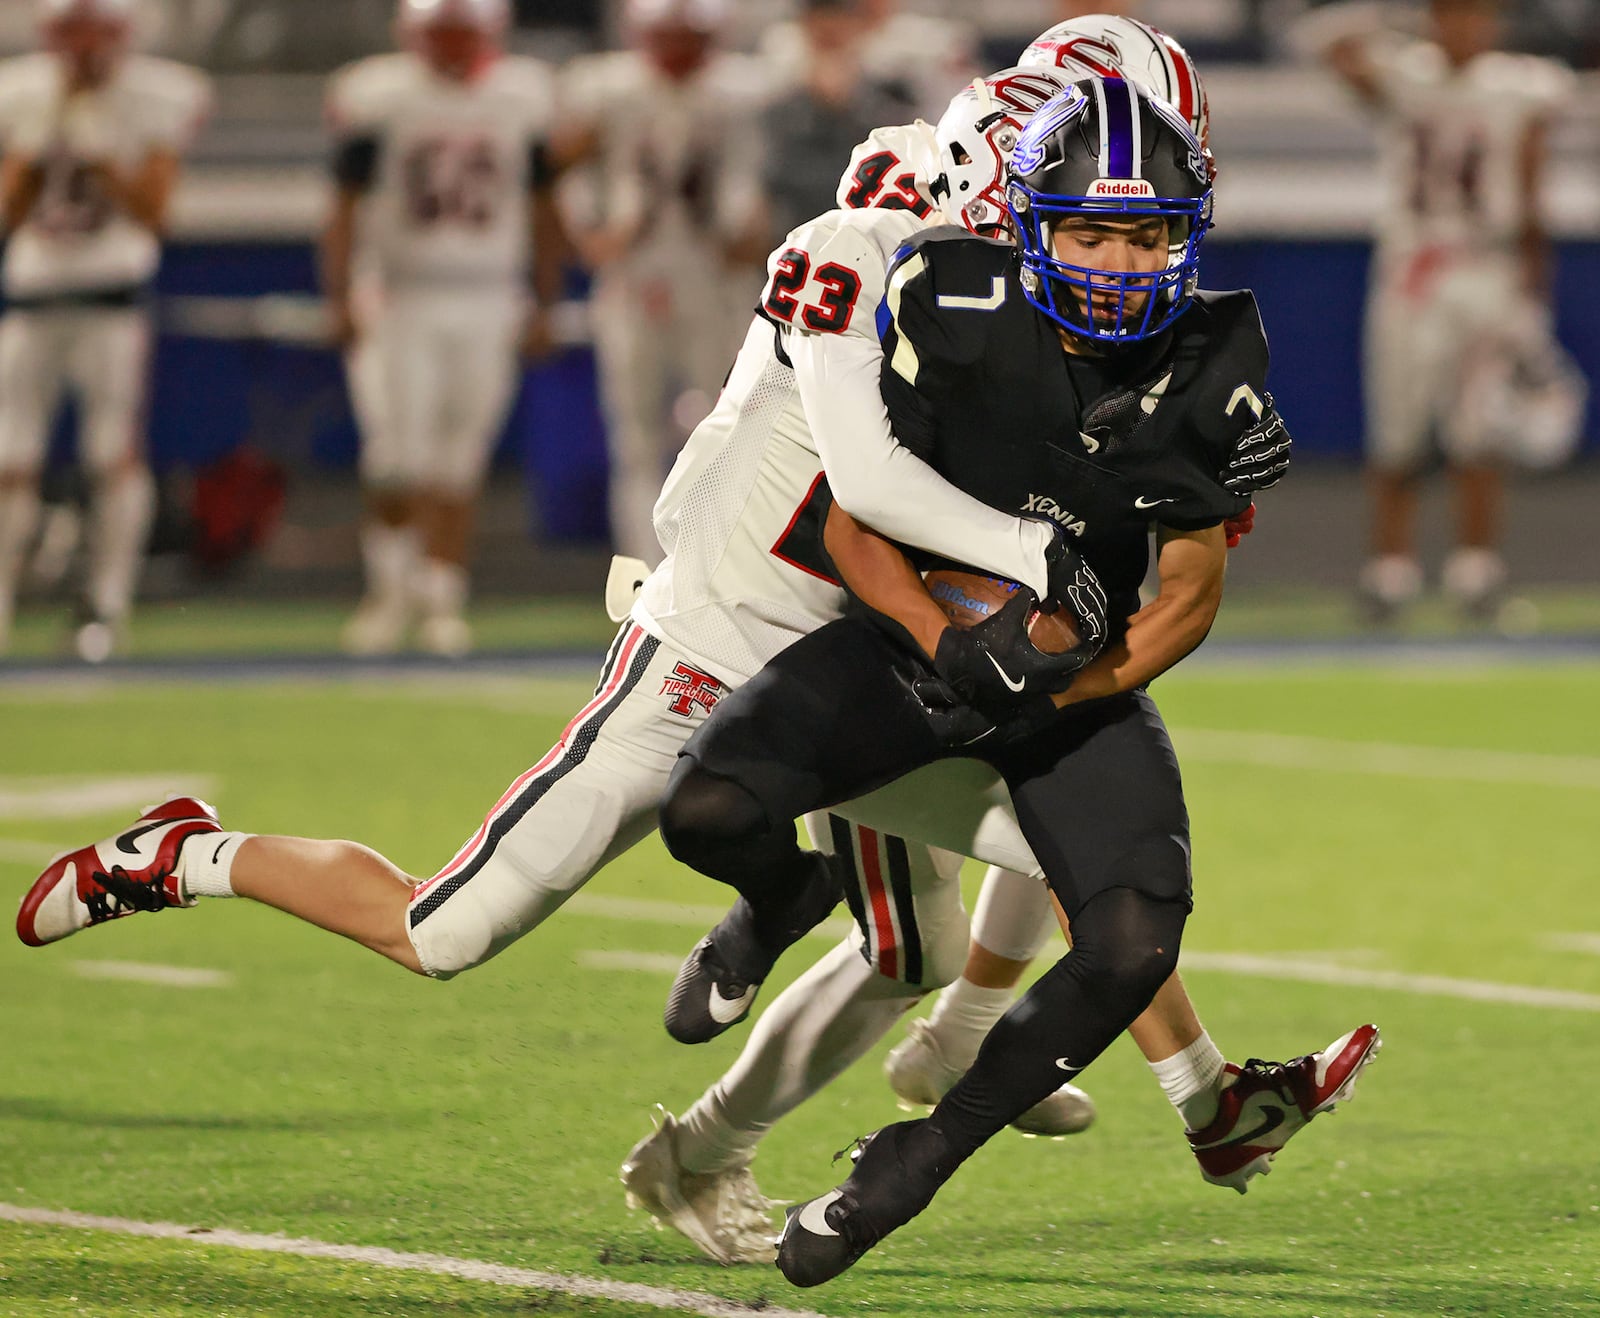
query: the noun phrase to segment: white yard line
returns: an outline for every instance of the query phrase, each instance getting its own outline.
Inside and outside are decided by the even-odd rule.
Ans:
[[[214,775],[188,771],[175,771],[159,774],[113,776],[63,776],[35,777],[0,776],[0,819],[17,818],[25,819],[69,818],[141,809],[175,794],[211,796],[219,784]]]
[[[1485,1002],[1587,1012],[1600,1012],[1600,995],[1565,990],[1397,972],[1358,969],[1319,960],[1304,960],[1244,954],[1183,951],[1180,961],[1182,969],[1220,972],[1278,980],[1380,989],[1427,996],[1440,996]]]
[[[99,980],[114,980],[188,989],[231,987],[234,981],[233,974],[220,970],[118,961],[95,961],[81,960],[70,963],[73,972],[83,978]]]
[[[1406,745],[1315,737],[1174,727],[1171,732],[1181,757],[1194,761],[1437,780],[1600,789],[1600,757]]]
[[[345,1245],[322,1241],[54,1211],[0,1204],[0,1221],[98,1231],[134,1237],[179,1240],[192,1245],[288,1255],[445,1276],[509,1288],[526,1288],[704,1315],[711,1318],[824,1318],[816,1313],[767,1305],[754,1306],[692,1291],[537,1271],[497,1263],[431,1254],[405,1253],[382,1248]]]

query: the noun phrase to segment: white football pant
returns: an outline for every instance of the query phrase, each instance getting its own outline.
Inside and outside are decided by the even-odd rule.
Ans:
[[[364,487],[427,490],[455,497],[470,497],[479,490],[521,379],[519,347],[526,312],[520,296],[509,291],[470,296],[388,290],[347,362],[350,391],[360,433],[360,474]]]

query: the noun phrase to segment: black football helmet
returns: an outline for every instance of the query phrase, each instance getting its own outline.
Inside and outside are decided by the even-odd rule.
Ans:
[[[1213,198],[1208,161],[1188,122],[1175,108],[1130,80],[1093,76],[1077,82],[1034,113],[1011,155],[1006,196],[1021,252],[1023,292],[1037,308],[1075,334],[1100,342],[1127,343],[1149,338],[1169,326],[1187,307],[1198,284],[1198,249],[1211,224]],[[1161,215],[1168,225],[1168,259],[1165,269],[1156,272],[1102,271],[1066,263],[1056,256],[1051,242],[1054,225],[1067,218],[1135,219]],[[1091,314],[1091,302],[1097,298],[1101,314]]]

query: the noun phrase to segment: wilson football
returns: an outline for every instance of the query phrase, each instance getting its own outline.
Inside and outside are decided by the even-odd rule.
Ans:
[[[954,625],[964,628],[974,626],[1004,606],[1019,588],[1016,583],[979,574],[946,569],[939,569],[925,574],[924,581],[929,592]],[[1029,639],[1042,654],[1059,654],[1078,646],[1079,636],[1063,611],[1052,614],[1033,613],[1028,625]]]

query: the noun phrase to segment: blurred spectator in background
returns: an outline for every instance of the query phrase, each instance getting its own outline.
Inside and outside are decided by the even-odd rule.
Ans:
[[[766,254],[757,129],[765,81],[756,63],[717,48],[727,14],[725,0],[630,0],[623,18],[631,49],[573,60],[565,73],[563,115],[572,157],[587,164],[567,193],[575,245],[595,276],[591,310],[611,471],[610,509],[613,541],[619,552],[653,565],[662,558],[651,515],[667,469],[684,437],[708,412],[731,363],[760,284],[759,262]]]
[[[73,389],[78,403],[78,458],[89,480],[89,536],[83,614],[74,641],[85,661],[102,662],[123,640],[153,512],[155,486],[144,454],[144,413],[151,335],[146,303],[160,259],[160,239],[181,159],[210,101],[205,77],[187,67],[130,53],[133,0],[43,0],[38,10],[45,51],[0,64],[0,128],[5,148],[0,173],[0,222],[8,236],[3,274],[7,311],[0,325],[0,652],[6,648],[20,571],[40,516],[39,481],[53,419],[65,388]]]
[[[796,226],[832,208],[842,163],[850,159],[853,148],[875,128],[895,121],[906,109],[880,86],[862,77],[861,50],[865,27],[858,0],[805,0],[799,26],[805,38],[805,60],[800,85],[769,104],[764,114],[765,155],[762,164],[762,184],[771,212],[770,238],[774,244]]]
[[[864,80],[899,104],[880,119],[881,123],[901,122],[919,116],[935,121],[958,90],[980,73],[975,34],[966,24],[903,10],[897,0],[858,0],[850,6],[861,29],[856,57]],[[803,1],[801,18],[772,25],[763,35],[758,53],[773,71],[775,82],[786,89],[799,86],[811,75],[814,21],[810,4]]]
[[[1442,589],[1469,614],[1492,618],[1502,594],[1507,572],[1501,553],[1502,469],[1534,422],[1534,408],[1561,413],[1563,396],[1575,442],[1583,395],[1552,336],[1550,311],[1550,248],[1541,209],[1549,121],[1571,82],[1569,71],[1545,59],[1502,53],[1498,0],[1431,0],[1431,40],[1416,40],[1385,25],[1383,9],[1366,3],[1327,7],[1306,20],[1301,36],[1383,121],[1382,144],[1391,197],[1378,229],[1366,330],[1367,446],[1373,514],[1371,555],[1359,578],[1362,599],[1375,620],[1389,620],[1420,594],[1424,576],[1414,538],[1416,483],[1437,445],[1455,485],[1457,546],[1443,566]]]
[[[359,655],[391,652],[404,643],[413,623],[422,649],[451,657],[471,649],[471,631],[464,617],[473,516],[487,466],[519,382],[519,348],[534,356],[549,346],[545,309],[559,293],[561,249],[545,147],[555,112],[552,76],[545,65],[501,51],[509,14],[506,0],[401,0],[396,26],[404,50],[363,60],[336,75],[329,92],[337,192],[323,242],[324,278],[337,338],[347,350],[349,380],[361,436],[360,474],[365,498],[361,534],[367,593],[343,633],[344,648]],[[531,268],[536,289],[531,308],[527,295]]]

